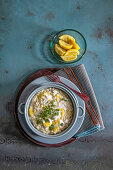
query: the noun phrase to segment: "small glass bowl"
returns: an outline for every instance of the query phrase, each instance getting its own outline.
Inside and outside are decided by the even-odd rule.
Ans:
[[[63,63],[69,63],[67,64],[76,62],[79,60],[80,60],[86,51],[86,47],[87,47],[86,41],[83,35],[79,32],[73,29],[67,29],[63,30],[55,34],[51,41],[50,48],[50,50],[53,56],[59,61]],[[62,35],[70,35],[74,38],[75,38],[76,43],[79,45],[80,49],[79,51],[80,53],[75,60],[71,61],[66,61],[62,60],[62,58],[56,53],[55,48],[55,44],[59,44],[59,37]]]

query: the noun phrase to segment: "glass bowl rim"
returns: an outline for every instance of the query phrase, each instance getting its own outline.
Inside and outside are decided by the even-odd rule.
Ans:
[[[51,53],[57,60],[58,61],[66,64],[70,64],[74,63],[78,61],[82,58],[85,53],[87,48],[87,44],[85,39],[83,35],[78,31],[73,29],[64,29],[60,31],[59,31],[52,37],[50,45],[50,49]],[[59,34],[62,32],[64,32],[65,31],[73,31],[77,33],[83,38],[85,46],[83,54],[76,60],[74,61],[68,62],[58,59],[59,58],[55,56],[52,51],[53,41],[58,35]]]

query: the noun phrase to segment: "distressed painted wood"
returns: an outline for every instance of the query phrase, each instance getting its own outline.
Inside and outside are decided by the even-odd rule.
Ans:
[[[56,170],[60,169],[95,170],[113,170],[113,106],[113,102],[113,0],[96,0],[92,1],[88,0],[65,0],[65,2],[60,0],[55,1],[51,0],[42,0],[44,1],[36,0],[1,0],[0,3],[0,169],[12,169],[10,170],[27,169],[47,169]],[[97,97],[102,114],[105,126],[105,130],[89,137],[83,138],[76,142],[67,146],[60,148],[47,148],[36,146],[23,137],[15,123],[13,113],[12,104],[12,100],[17,87],[22,80],[30,73],[41,68],[54,67],[62,67],[64,66],[52,58],[49,49],[49,43],[52,35],[56,32],[66,28],[72,28],[78,30],[85,36],[87,43],[87,51],[83,58],[80,61],[73,65],[84,63]]]

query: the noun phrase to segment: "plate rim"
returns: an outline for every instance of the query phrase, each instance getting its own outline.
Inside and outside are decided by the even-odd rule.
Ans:
[[[70,138],[71,138],[77,133],[74,133],[74,135],[65,139],[64,141],[64,139],[61,141],[57,141],[56,143],[56,141],[53,143],[52,141],[52,143],[50,142],[48,143],[46,138],[46,142],[45,139],[40,139],[45,137],[40,137],[36,134],[37,137],[38,137],[37,141],[43,143],[49,144],[56,144],[61,143],[69,139]],[[25,92],[26,88],[29,88],[27,87],[34,84],[32,83],[38,80],[43,79],[43,77],[46,77],[44,76],[40,77],[39,77],[34,80],[28,84],[22,92],[19,99],[18,104],[19,104],[20,99],[23,93]],[[24,124],[21,124],[20,113],[17,113],[18,115],[19,120],[22,127],[27,134],[29,135],[30,129],[28,133],[28,129],[27,131],[24,126],[22,125]],[[74,84],[69,80],[65,78],[60,76],[60,78],[65,80],[69,82],[75,86],[78,91],[80,91],[76,85]],[[79,130],[83,122],[85,116],[85,114],[83,118],[82,116],[82,122],[79,124],[81,124],[78,130],[77,131]],[[79,99],[83,101],[84,107],[84,112],[85,110],[85,102],[81,99]],[[36,139],[36,138],[34,139],[33,136],[30,137],[33,138],[35,141]],[[32,135],[34,134],[32,132],[31,131]],[[46,82],[47,84],[47,79]],[[77,98],[78,100],[78,95]],[[28,126],[27,123],[26,125]],[[37,85],[39,85],[38,83]],[[56,138],[54,139],[56,140]],[[80,121],[80,118],[79,119]]]

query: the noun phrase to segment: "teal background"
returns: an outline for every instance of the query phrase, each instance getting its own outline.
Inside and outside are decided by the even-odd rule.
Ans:
[[[83,169],[90,170],[95,169],[104,170],[113,169],[113,107],[112,108],[113,102],[113,0],[64,0],[20,0],[0,0],[0,160],[2,163],[0,169],[34,169],[64,169]],[[14,94],[17,87],[26,76],[32,72],[42,68],[55,67],[68,67],[66,65],[59,63],[51,56],[49,49],[49,43],[55,32],[69,28],[77,30],[83,34],[87,43],[87,51],[81,60],[74,64],[70,65],[71,66],[79,64],[84,64],[94,89],[100,108],[105,126],[105,130],[101,132],[85,138],[82,138],[78,141],[65,147],[54,149],[42,148],[31,143],[22,136],[15,125],[13,113],[10,107],[12,103],[12,97]]]

